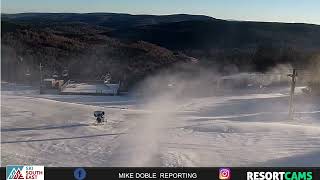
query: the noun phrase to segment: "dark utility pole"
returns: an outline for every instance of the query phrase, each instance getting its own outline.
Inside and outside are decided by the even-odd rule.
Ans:
[[[295,69],[293,69],[293,73],[288,75],[290,78],[291,76],[291,88],[290,92],[289,107],[289,118],[290,120],[293,119],[294,112],[293,101],[295,91],[296,81],[297,75],[298,77],[297,70]]]
[[[41,63],[39,64],[40,72],[40,94],[44,93],[43,92],[43,87],[42,86],[43,82],[43,78],[42,69],[43,67]]]
[[[43,67],[41,63],[40,64],[39,66],[40,70],[40,85],[41,85],[43,80],[42,69]]]

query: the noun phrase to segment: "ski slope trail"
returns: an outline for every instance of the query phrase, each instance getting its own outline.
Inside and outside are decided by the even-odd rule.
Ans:
[[[96,96],[78,96],[38,95],[32,91],[15,87],[15,90],[3,88],[1,99],[2,103],[1,108],[2,113],[1,124],[1,165],[16,164],[36,164],[48,166],[211,166],[320,166],[320,108],[319,99],[306,99],[301,96],[296,97],[296,112],[294,120],[287,120],[287,108],[288,98],[286,94],[280,93],[249,94],[198,98],[192,98],[180,100],[173,97],[157,98],[147,102],[142,102],[131,97],[104,97],[99,102]],[[92,112],[96,110],[104,110],[107,115],[107,123],[100,126],[93,126],[94,119]]]

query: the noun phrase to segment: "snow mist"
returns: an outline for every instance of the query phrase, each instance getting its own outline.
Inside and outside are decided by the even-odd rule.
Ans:
[[[136,94],[140,97],[143,102],[140,108],[143,111],[136,120],[136,125],[130,133],[132,137],[128,145],[129,150],[127,156],[126,166],[163,166],[163,152],[166,152],[163,145],[170,139],[169,131],[174,125],[173,123],[178,119],[178,115],[186,101],[193,97],[200,96],[212,96],[213,90],[215,87],[215,79],[217,79],[218,75],[212,71],[209,71],[199,67],[184,67],[183,71],[178,72],[176,70],[167,70],[159,73],[144,80],[136,89]]]

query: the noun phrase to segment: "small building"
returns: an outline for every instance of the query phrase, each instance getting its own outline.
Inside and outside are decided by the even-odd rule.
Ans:
[[[104,81],[76,80],[68,80],[60,89],[60,94],[66,94],[73,95],[71,94],[78,95],[118,95],[120,86],[120,82],[115,84],[109,83],[107,83]]]
[[[49,79],[43,79],[43,88],[52,89],[58,89],[63,85],[64,81],[65,80],[58,80],[51,78]]]

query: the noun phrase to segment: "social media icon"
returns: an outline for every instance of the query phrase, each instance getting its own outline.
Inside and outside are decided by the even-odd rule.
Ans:
[[[231,178],[231,170],[228,168],[220,168],[219,171],[219,179],[222,180],[230,180]]]
[[[74,170],[74,176],[76,180],[84,180],[86,177],[86,171],[82,168],[78,168]]]

